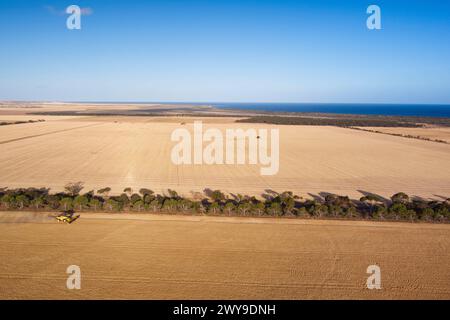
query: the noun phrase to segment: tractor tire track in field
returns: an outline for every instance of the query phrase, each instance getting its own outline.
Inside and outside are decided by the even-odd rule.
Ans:
[[[85,125],[82,126],[71,128],[53,131],[48,132],[40,134],[31,135],[18,138],[16,138],[8,140],[0,141],[0,145],[18,141],[25,140],[38,137],[54,134],[64,132],[70,131],[78,129],[86,128],[95,126],[104,125],[104,123],[97,123],[93,124]]]
[[[156,277],[138,276],[123,277],[117,276],[101,275],[95,273],[91,275],[83,275],[83,281],[92,283],[111,282],[123,283],[124,285],[143,284],[153,285],[159,283],[182,285],[224,286],[241,287],[251,287],[288,289],[331,290],[359,291],[363,289],[359,283],[345,283],[329,282],[325,283],[308,280],[300,283],[272,283],[253,281],[213,280],[193,279]],[[7,280],[59,281],[64,282],[68,277],[62,276],[46,274],[10,273],[0,273],[0,279]],[[420,286],[420,290],[423,292],[437,294],[444,296],[448,296],[450,292],[447,288],[432,286]],[[414,289],[396,285],[389,288],[390,291],[414,291]],[[91,289],[89,285],[84,289]]]
[[[116,215],[91,214],[93,217],[105,219],[83,219],[71,226],[54,223],[0,224],[0,298],[67,298],[85,299],[118,298],[141,299],[182,298],[187,296],[195,298],[313,299],[317,298],[422,299],[447,299],[450,295],[450,283],[447,276],[450,257],[446,250],[450,235],[448,225],[419,225],[326,221],[306,221],[301,225],[297,220],[268,224],[268,219],[260,219],[261,224],[217,223],[217,218],[209,217],[194,225],[189,219],[166,217],[177,221],[161,221],[164,217],[154,217],[151,223],[129,220],[116,220]],[[382,290],[370,291],[365,287],[367,266],[375,262],[382,268]],[[70,265],[79,265],[82,271],[82,291],[75,293],[66,289],[66,268]],[[236,222],[242,219],[228,218]],[[146,216],[132,215],[142,219]]]

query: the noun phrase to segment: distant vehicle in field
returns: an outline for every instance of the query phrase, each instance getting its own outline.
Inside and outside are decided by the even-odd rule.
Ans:
[[[81,215],[73,215],[76,213],[72,210],[68,210],[70,211],[66,211],[59,215],[55,217],[56,220],[60,222],[64,222],[65,223],[70,224],[77,220],[80,216]]]

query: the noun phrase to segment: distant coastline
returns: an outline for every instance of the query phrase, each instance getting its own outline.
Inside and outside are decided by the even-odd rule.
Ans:
[[[115,101],[73,101],[71,103],[119,104],[134,104],[138,105],[153,104],[189,105],[204,106],[208,106],[220,109],[233,110],[258,111],[272,112],[307,113],[342,114],[359,115],[403,116],[430,117],[443,117],[450,118],[450,104],[400,104],[388,103],[390,104],[376,103],[280,103],[276,102],[266,103],[259,103],[215,102],[161,102],[155,101],[151,102]]]

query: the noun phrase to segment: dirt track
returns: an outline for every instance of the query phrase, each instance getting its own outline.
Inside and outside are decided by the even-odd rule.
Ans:
[[[303,220],[189,217],[178,216],[85,214],[73,225],[59,224],[50,219],[35,216],[28,219],[26,214],[16,217],[17,213],[1,213],[0,218],[0,299],[42,298],[73,299],[115,298],[148,299],[217,299],[310,299],[321,298],[334,299],[427,298],[450,299],[450,225],[333,221],[307,221]],[[71,264],[80,265],[82,273],[82,290],[66,290],[66,268]],[[382,290],[369,290],[365,288],[367,265],[379,264],[382,275]]]

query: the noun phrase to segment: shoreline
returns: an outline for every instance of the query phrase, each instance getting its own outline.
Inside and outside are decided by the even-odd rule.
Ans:
[[[0,101],[0,117],[3,110],[10,109],[28,110],[25,114],[32,115],[111,116],[165,116],[232,117],[257,117],[255,116],[325,119],[379,120],[416,123],[421,122],[433,124],[434,123],[443,124],[450,127],[450,115],[425,115],[369,113],[359,112],[337,112],[323,111],[277,110],[274,106],[272,110],[256,107],[252,108],[238,107],[244,105],[237,103],[235,107],[221,106],[221,103],[149,103],[91,102],[14,102]],[[334,104],[311,104],[314,105],[323,105],[346,106],[351,105],[360,106],[400,106],[405,107],[410,105],[404,104],[345,104],[338,103]],[[450,111],[450,105],[434,104],[436,106],[448,107]],[[417,104],[416,107],[420,106],[427,107],[432,105],[424,104]],[[277,103],[264,103],[265,106],[277,105]],[[305,102],[305,104],[292,104],[295,105],[312,105]],[[255,105],[261,105],[263,104],[257,103]],[[249,106],[253,106],[250,102]]]

